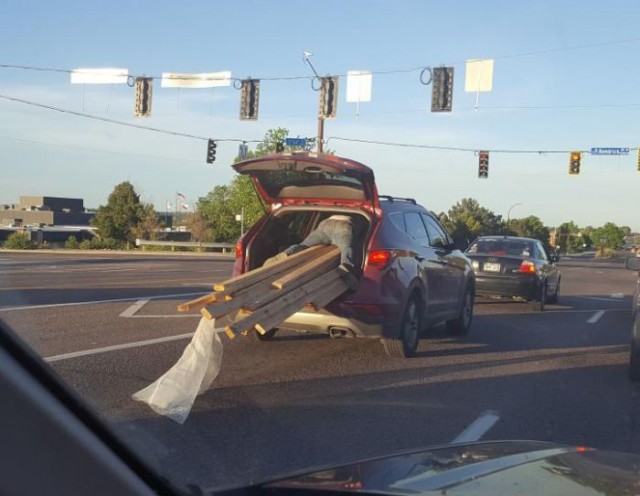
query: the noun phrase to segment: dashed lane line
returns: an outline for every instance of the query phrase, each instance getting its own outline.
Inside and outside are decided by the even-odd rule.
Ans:
[[[149,299],[143,299],[138,301],[123,311],[119,316],[125,318],[195,318],[201,318],[201,315],[197,314],[174,314],[152,315],[148,314],[142,315],[135,315],[144,305],[150,301]]]
[[[600,310],[596,312],[595,312],[592,317],[590,317],[587,321],[587,323],[591,324],[595,324],[605,313],[605,311],[604,310]]]

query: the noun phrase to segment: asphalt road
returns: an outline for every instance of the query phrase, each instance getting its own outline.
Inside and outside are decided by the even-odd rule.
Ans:
[[[402,360],[387,358],[378,342],[289,333],[277,335],[271,343],[254,343],[246,339],[226,340],[223,368],[213,387],[197,400],[189,420],[182,426],[155,414],[144,405],[131,400],[131,394],[155,380],[178,359],[197,323],[197,316],[177,314],[175,306],[227,277],[232,269],[229,259],[207,257],[17,254],[0,252],[0,317],[8,323],[150,463],[178,483],[214,487],[240,484],[307,468],[469,438],[546,440],[640,453],[640,388],[627,380],[630,310],[635,274],[624,270],[621,263],[597,261],[584,257],[560,261],[563,279],[560,303],[533,314],[526,304],[477,300],[471,333],[463,338],[450,338],[442,327],[431,330],[421,344],[417,358]]]

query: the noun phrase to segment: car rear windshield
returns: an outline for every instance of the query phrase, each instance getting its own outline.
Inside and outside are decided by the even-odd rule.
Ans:
[[[253,172],[254,177],[258,179],[269,196],[274,198],[291,197],[297,197],[308,198],[312,197],[321,198],[326,197],[352,199],[364,199],[364,188],[359,178],[349,175],[350,170],[343,173],[335,173],[324,171],[310,172],[306,170],[292,171],[283,171],[263,170]]]
[[[501,239],[484,239],[480,240],[476,240],[469,248],[467,252],[471,254],[481,254],[502,255],[521,256],[528,257],[532,256],[534,252],[533,243],[525,240]]]

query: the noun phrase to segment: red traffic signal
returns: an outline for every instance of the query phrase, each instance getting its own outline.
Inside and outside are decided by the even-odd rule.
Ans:
[[[489,151],[480,151],[478,155],[479,155],[478,177],[486,179],[489,175]]]

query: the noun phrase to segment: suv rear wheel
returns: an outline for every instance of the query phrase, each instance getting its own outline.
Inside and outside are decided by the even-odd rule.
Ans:
[[[400,337],[393,339],[382,339],[381,341],[387,355],[397,358],[407,358],[415,355],[418,346],[421,322],[420,310],[417,297],[412,295],[407,304],[403,316],[400,328]]]
[[[460,312],[457,318],[446,322],[447,331],[455,335],[466,335],[469,331],[473,315],[474,293],[473,286],[469,285],[466,289],[461,304]]]

